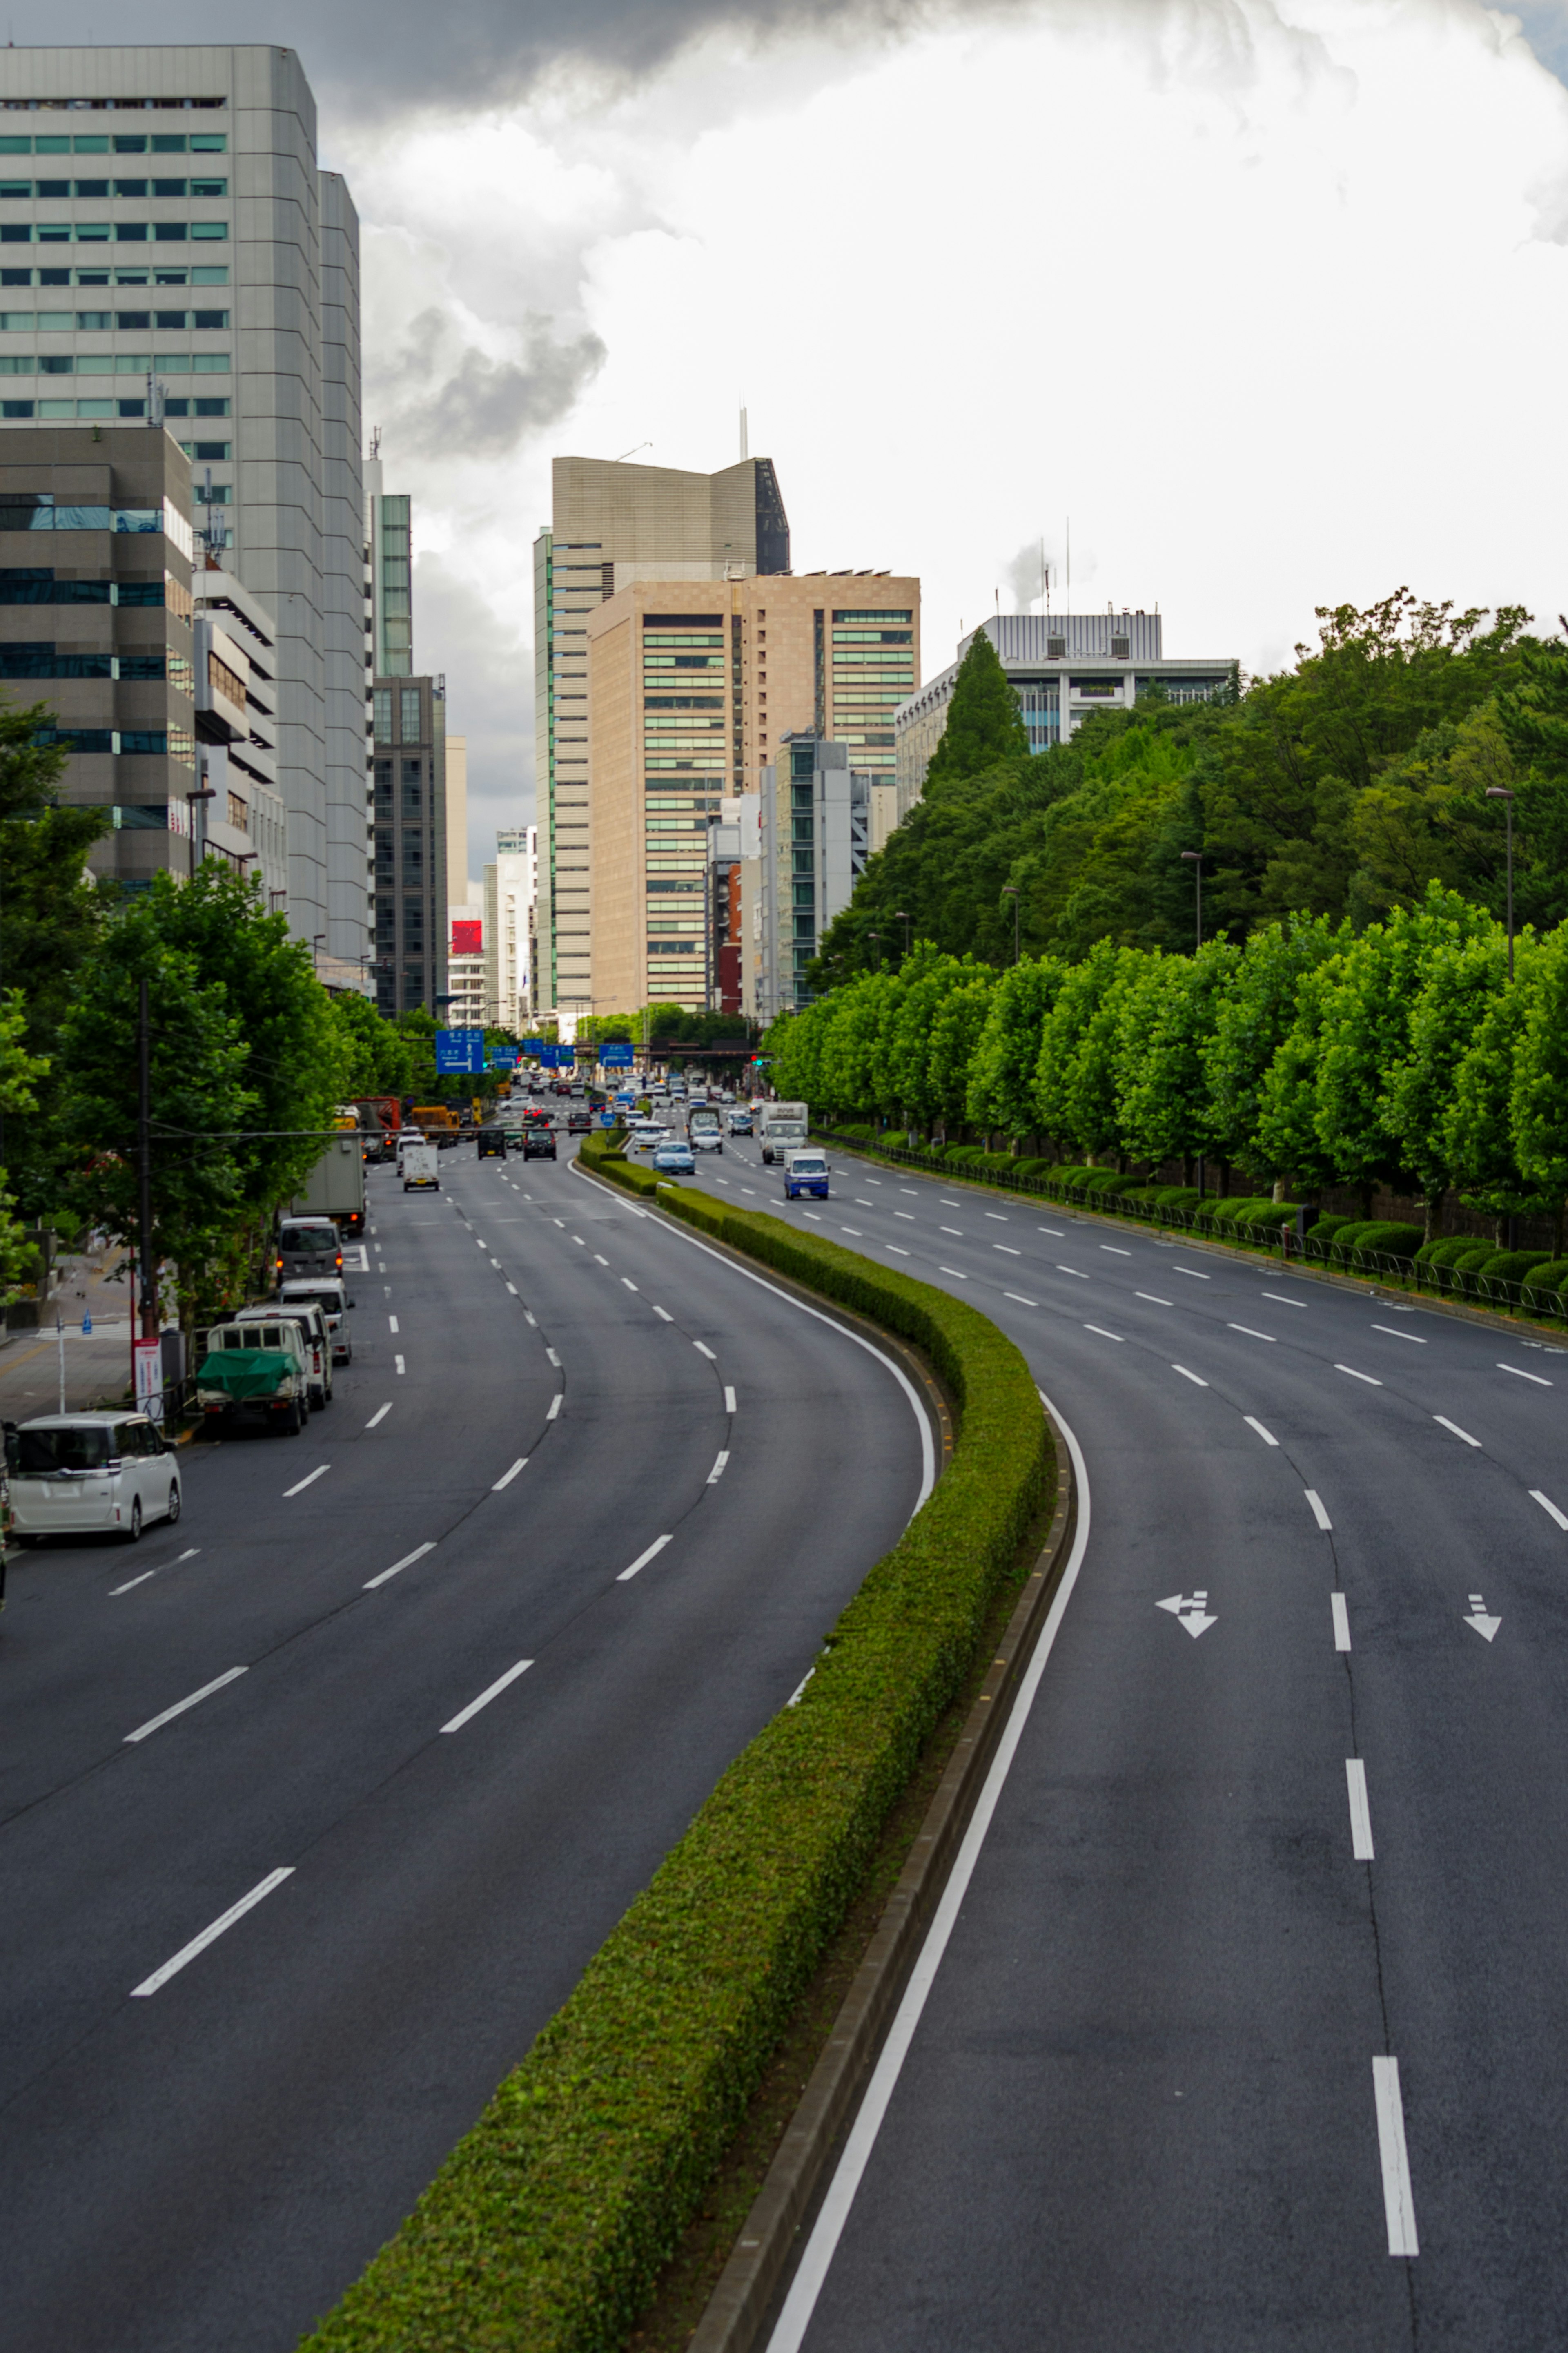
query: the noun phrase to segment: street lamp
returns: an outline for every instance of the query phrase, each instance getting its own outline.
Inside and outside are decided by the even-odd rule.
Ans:
[[[1513,855],[1512,838],[1512,812],[1515,795],[1511,788],[1495,786],[1486,788],[1486,797],[1502,798],[1506,806],[1507,833],[1507,915],[1508,970],[1510,983],[1514,976]]]
[[[196,868],[196,849],[195,846],[196,817],[195,804],[211,801],[217,797],[215,788],[203,786],[186,793],[184,797],[190,814],[191,834],[190,838],[189,868],[190,878],[194,880]]]
[[[1016,967],[1020,959],[1019,912],[1019,886],[1008,885],[1003,887],[1003,894],[1012,897],[1015,932],[1015,951],[1014,963]]]
[[[895,919],[900,921],[905,925],[904,956],[907,961],[910,949],[910,936],[911,916],[905,911],[895,911]]]
[[[1183,860],[1194,863],[1195,871],[1196,897],[1196,946],[1201,949],[1203,937],[1202,903],[1202,852],[1184,851],[1179,854]]]
[[[876,931],[868,931],[865,935],[868,941],[878,943],[878,950],[877,965],[879,970],[881,962],[880,952],[880,945],[881,934]]]

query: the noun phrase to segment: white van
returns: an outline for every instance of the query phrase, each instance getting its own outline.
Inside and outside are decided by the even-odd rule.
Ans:
[[[51,1535],[105,1533],[137,1542],[145,1521],[180,1519],[182,1499],[176,1456],[147,1417],[124,1413],[58,1415],[33,1419],[6,1433],[13,1529],[22,1546],[30,1546]]]

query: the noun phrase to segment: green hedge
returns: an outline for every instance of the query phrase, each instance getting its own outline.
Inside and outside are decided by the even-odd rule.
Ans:
[[[1355,1244],[1357,1253],[1371,1252],[1402,1261],[1412,1261],[1423,1241],[1424,1229],[1414,1224],[1385,1220],[1365,1222],[1357,1231]]]
[[[1534,1269],[1550,1261],[1551,1252],[1538,1250],[1505,1250],[1498,1251],[1485,1262],[1479,1272],[1489,1280],[1500,1280],[1521,1283]]]
[[[610,2353],[623,2345],[735,2134],[778,2038],[861,1882],[887,1815],[972,1666],[991,1602],[1008,1579],[1052,1466],[1049,1437],[1028,1367],[1016,1346],[969,1304],[774,1219],[670,1185],[660,1198],[678,1217],[917,1341],[951,1385],[961,1411],[953,1459],[925,1505],[842,1613],[799,1703],[776,1715],[741,1755],[394,2239],[306,2343],[316,2353]],[[658,1183],[596,1136],[583,1150],[589,1166],[638,1194]]]
[[[1552,1314],[1562,1314],[1558,1294],[1568,1293],[1568,1259],[1558,1259],[1535,1267],[1525,1279],[1523,1295],[1525,1306],[1541,1309]]]

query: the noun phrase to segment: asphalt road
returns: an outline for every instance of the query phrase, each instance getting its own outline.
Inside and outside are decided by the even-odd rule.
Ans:
[[[391,1170],[372,1170],[366,1270],[354,1274],[354,1362],[301,1436],[247,1435],[184,1452],[184,1516],[132,1546],[62,1543],[16,1560],[0,1633],[0,2209],[6,2220],[0,2348],[22,2353],[285,2353],[391,2232],[742,1746],[803,1679],[827,1624],[911,1512],[922,1475],[921,1422],[892,1370],[852,1337],[559,1163],[475,1161],[468,1149],[442,1155],[440,1195],[404,1194]],[[254,1900],[197,1952],[188,1948],[248,1897]]]
[[[773,2353],[1231,2352],[1530,2352],[1568,2337],[1568,1356],[1374,1293],[1261,1271],[1223,1254],[833,1155],[833,1198],[791,1207],[744,1142],[699,1164],[699,1183],[804,1224],[973,1300],[1015,1337],[1083,1451],[1092,1512],[1083,1562],[948,1944],[854,2196],[841,2175],[810,2262],[826,2266],[815,2308],[804,2285],[773,2337]]]

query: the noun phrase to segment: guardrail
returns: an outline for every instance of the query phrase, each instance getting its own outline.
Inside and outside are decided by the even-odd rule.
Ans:
[[[816,1131],[824,1140],[847,1151],[868,1153],[889,1163],[1012,1194],[1026,1196],[1211,1241],[1294,1262],[1321,1265],[1334,1271],[1369,1275],[1385,1285],[1545,1320],[1568,1322],[1568,1291],[1539,1289],[1526,1282],[1470,1273],[1353,1246],[1340,1250],[1332,1240],[1316,1243],[1310,1232],[1303,1237],[1288,1222],[1278,1229],[1133,1200],[1120,1194],[1095,1191],[966,1163],[954,1164],[943,1156],[822,1128]]]

